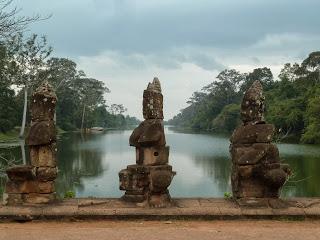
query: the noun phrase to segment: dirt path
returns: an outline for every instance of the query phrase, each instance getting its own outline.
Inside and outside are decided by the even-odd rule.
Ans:
[[[43,240],[69,240],[73,239],[80,240],[87,240],[91,239],[95,240],[106,239],[110,240],[133,239],[137,239],[141,240],[145,239],[152,240],[181,239],[185,240],[210,239],[224,239],[222,240],[233,239],[239,240],[246,239],[265,240],[274,239],[278,240],[282,239],[293,240],[320,240],[320,221],[285,222],[281,221],[222,221],[146,221],[93,221],[89,222],[40,222],[18,223],[0,223],[0,240],[28,240],[32,239]]]

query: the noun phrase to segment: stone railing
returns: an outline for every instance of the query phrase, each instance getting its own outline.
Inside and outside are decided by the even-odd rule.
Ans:
[[[231,142],[230,150],[232,158],[232,174],[231,179],[234,199],[240,199],[279,198],[279,190],[283,185],[290,174],[289,166],[280,164],[279,152],[277,146],[271,143],[274,132],[273,125],[264,123],[264,99],[262,87],[259,81],[255,81],[245,94],[241,106],[241,116],[243,124],[235,130],[230,140]],[[175,174],[169,162],[169,148],[166,144],[163,123],[163,97],[159,80],[156,77],[143,93],[143,116],[145,120],[134,130],[129,139],[129,145],[136,147],[136,164],[130,165],[119,172],[120,184],[120,189],[126,191],[122,199],[127,202],[133,202],[142,207],[164,207],[173,206],[168,188]],[[31,127],[27,139],[27,143],[30,149],[30,164],[12,167],[6,170],[9,180],[6,185],[6,203],[10,205],[51,203],[55,200],[54,182],[57,176],[56,145],[56,134],[54,118],[57,97],[49,84],[45,82],[32,94],[31,113]]]
[[[14,205],[26,203],[38,204],[41,203],[48,203],[55,200],[54,180],[57,178],[57,169],[56,154],[57,150],[56,141],[56,130],[54,121],[54,117],[57,98],[51,86],[46,81],[32,94],[31,111],[31,125],[27,139],[27,144],[30,150],[30,159],[31,163],[28,165],[21,165],[12,167],[6,170],[9,180],[6,185],[5,202],[9,205]]]

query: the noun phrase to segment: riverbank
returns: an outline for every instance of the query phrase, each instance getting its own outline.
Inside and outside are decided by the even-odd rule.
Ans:
[[[20,128],[18,127],[15,128],[5,133],[0,132],[0,143],[7,143],[18,142],[19,140],[19,134]],[[88,133],[104,132],[108,131],[117,130],[131,130],[135,128],[136,126],[137,125],[132,125],[121,128],[102,128],[98,131],[92,130],[94,131],[88,131]],[[81,133],[81,131],[80,129],[69,131],[64,130],[58,127],[57,128],[57,134],[58,136],[62,134],[69,133]],[[28,132],[28,128],[27,127],[25,131],[26,133]]]
[[[19,141],[19,131],[16,129],[9,131],[5,133],[1,133],[0,131],[0,143],[6,143],[15,142]]]
[[[180,127],[182,126],[167,125],[168,127],[177,132],[191,133],[200,134],[212,134],[217,135],[224,136],[228,138],[232,135],[232,132],[224,131],[226,130],[214,129],[199,129]],[[286,135],[280,134],[276,134],[274,137],[274,138],[273,142],[280,143],[299,144],[306,144],[300,142],[300,138],[301,136],[290,134]],[[308,144],[311,145],[320,145],[318,144]]]
[[[3,221],[19,220],[17,221],[40,220],[66,220],[71,219],[86,220],[109,219],[135,220],[139,219],[152,220],[230,220],[257,219],[292,220],[320,219],[320,198],[297,198],[285,200],[268,199],[244,201],[235,201],[227,199],[215,198],[187,198],[173,199],[173,206],[168,208],[146,208],[140,207],[133,203],[128,203],[119,199],[101,198],[80,198],[65,200],[53,204],[45,205],[2,206],[0,206],[0,219]]]

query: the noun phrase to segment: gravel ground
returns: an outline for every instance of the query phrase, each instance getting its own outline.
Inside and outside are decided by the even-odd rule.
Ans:
[[[32,239],[51,240],[69,240],[73,239],[80,240],[86,240],[91,239],[95,240],[106,239],[110,240],[133,239],[163,240],[170,239],[196,240],[201,239],[227,239],[246,240],[250,239],[261,240],[273,239],[278,240],[282,239],[293,240],[320,240],[320,221],[297,221],[293,222],[283,221],[249,221],[245,220],[241,221],[236,221],[100,221],[54,222],[36,222],[36,221],[24,223],[0,223],[0,240],[28,240]]]

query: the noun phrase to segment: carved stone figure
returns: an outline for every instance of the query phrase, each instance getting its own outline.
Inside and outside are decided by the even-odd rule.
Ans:
[[[7,203],[9,205],[28,203],[36,204],[39,203],[47,203],[53,201],[55,198],[54,181],[57,176],[56,151],[57,151],[56,142],[56,133],[54,119],[55,110],[57,98],[50,84],[45,82],[32,94],[31,111],[31,124],[28,136],[27,137],[26,142],[29,147],[31,164],[12,167],[6,170],[9,180],[6,185]]]
[[[136,149],[136,164],[130,165],[125,169],[121,170],[119,174],[120,182],[120,190],[124,190],[126,191],[123,197],[124,200],[133,202],[142,203],[146,206],[160,207],[164,207],[171,204],[171,200],[169,192],[167,188],[171,183],[172,179],[175,174],[172,170],[172,166],[168,165],[169,155],[169,148],[166,144],[163,122],[163,96],[161,92],[161,88],[160,81],[156,78],[154,78],[153,82],[148,84],[147,88],[143,94],[143,116],[145,120],[134,130],[130,137],[129,142],[130,146],[134,146]]]
[[[233,194],[234,198],[278,198],[280,189],[284,184],[290,173],[289,165],[281,164],[280,161],[279,152],[277,146],[271,143],[274,132],[274,126],[271,124],[265,124],[264,117],[265,106],[262,86],[259,81],[255,81],[245,94],[241,106],[241,118],[244,124],[237,128],[233,133],[230,140],[231,141],[230,150],[232,158],[232,173],[231,177]]]

